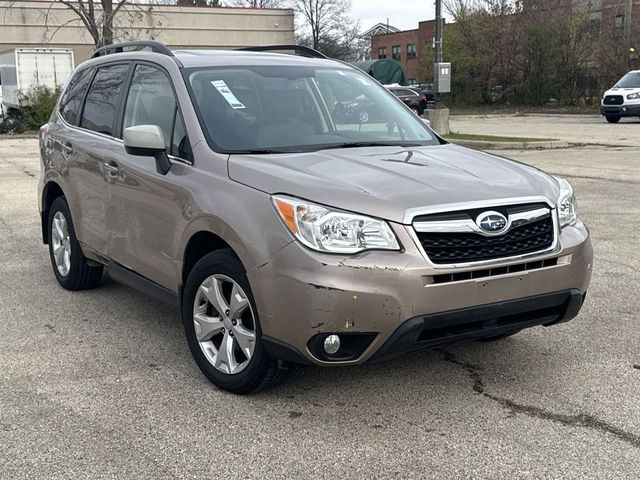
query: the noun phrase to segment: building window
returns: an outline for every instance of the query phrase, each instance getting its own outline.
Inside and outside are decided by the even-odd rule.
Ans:
[[[387,58],[386,53],[386,47],[380,47],[378,50],[378,57],[379,59],[383,59]]]
[[[414,44],[407,44],[406,48],[407,50],[407,54],[406,52],[407,58],[407,59],[411,59],[416,58],[416,45]]]
[[[614,19],[614,27],[617,28],[622,28],[624,27],[625,19],[625,15],[616,15]]]
[[[394,45],[396,46],[392,46],[392,58],[395,60],[401,60],[400,46],[398,45]]]

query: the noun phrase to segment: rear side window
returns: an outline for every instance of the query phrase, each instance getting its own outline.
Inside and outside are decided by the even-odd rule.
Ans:
[[[93,69],[90,68],[77,71],[69,83],[60,103],[59,113],[66,122],[72,125],[77,125],[80,110],[84,96],[88,87]]]
[[[108,135],[113,135],[115,122],[115,117],[129,66],[125,64],[103,66],[98,69],[87,95],[82,115],[81,127]]]

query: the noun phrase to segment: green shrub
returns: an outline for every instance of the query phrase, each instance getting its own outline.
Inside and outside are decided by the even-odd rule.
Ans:
[[[18,117],[13,114],[7,114],[0,122],[0,134],[13,134],[22,133],[26,130],[22,122]]]
[[[43,124],[47,123],[53,111],[61,91],[60,85],[54,89],[41,85],[36,85],[31,87],[28,91],[20,93],[19,98],[21,107],[19,120],[22,124],[23,129],[31,131],[38,130]]]

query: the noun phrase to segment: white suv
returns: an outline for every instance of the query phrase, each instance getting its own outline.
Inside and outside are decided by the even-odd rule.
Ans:
[[[601,102],[601,114],[604,115],[609,123],[617,123],[621,117],[625,117],[640,116],[640,70],[635,70],[627,73],[610,89],[606,91]]]

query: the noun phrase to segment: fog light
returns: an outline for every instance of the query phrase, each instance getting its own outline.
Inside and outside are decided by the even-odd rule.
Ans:
[[[326,337],[324,341],[324,351],[329,355],[333,355],[339,350],[341,343],[340,339],[338,335],[333,334]]]

